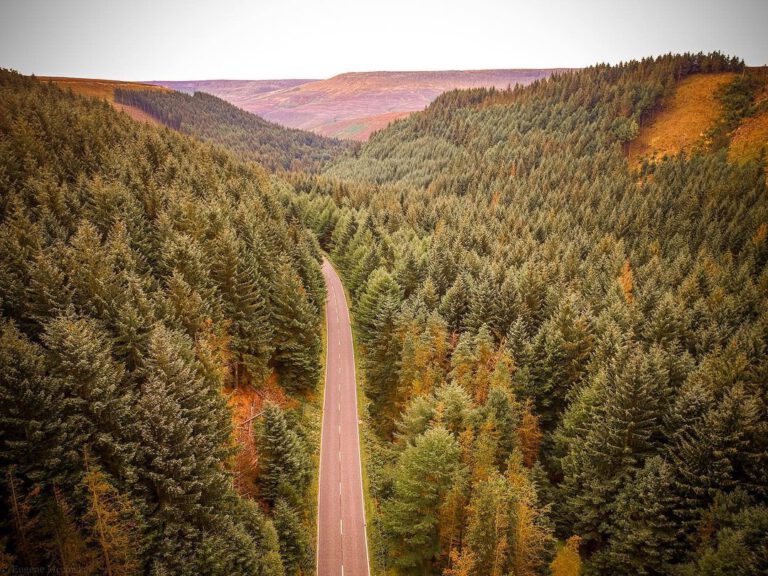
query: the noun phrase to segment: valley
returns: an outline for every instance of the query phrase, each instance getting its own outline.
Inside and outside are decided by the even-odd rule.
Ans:
[[[768,571],[765,536],[768,531],[768,210],[766,144],[768,77],[736,56],[714,52],[673,54],[575,69],[348,73],[325,80],[207,81],[144,83],[27,76],[0,69],[0,488],[8,512],[0,527],[0,571],[51,571],[89,575],[432,576],[751,575]]]
[[[386,127],[389,122],[424,108],[440,94],[449,90],[481,87],[502,89],[518,84],[525,85],[563,70],[534,70],[480,70],[424,72],[374,72],[341,74],[326,80],[300,81],[225,81],[152,82],[168,88],[209,92],[243,109],[284,126],[312,131],[324,136],[366,141],[372,132]]]

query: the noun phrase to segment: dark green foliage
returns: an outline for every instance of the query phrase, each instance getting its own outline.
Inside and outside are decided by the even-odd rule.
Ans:
[[[283,411],[277,404],[270,402],[265,405],[261,427],[258,434],[261,473],[259,478],[261,494],[265,501],[275,507],[280,499],[291,506],[298,506],[311,477],[310,460],[300,437],[294,430],[290,428]]]
[[[274,311],[274,335],[272,340],[275,347],[271,362],[283,377],[283,386],[290,391],[296,392],[313,390],[320,376],[318,360],[322,347],[322,342],[317,329],[317,323],[320,312],[319,307],[308,299],[302,279],[281,258],[281,264],[274,267],[282,281],[274,287],[271,297]],[[297,299],[296,294],[302,295]]]
[[[259,386],[271,375],[296,391],[314,388],[319,373],[320,317],[323,296],[318,249],[291,213],[290,190],[255,165],[241,163],[226,152],[165,129],[135,123],[105,103],[76,96],[5,70],[0,71],[0,444],[0,491],[19,521],[5,516],[0,523],[0,540],[9,543],[19,569],[38,570],[42,565],[66,572],[99,573],[105,546],[122,544],[128,573],[169,574],[284,574],[279,541],[271,520],[235,491],[228,467],[233,453],[232,416],[221,389],[225,386]],[[111,542],[95,526],[93,501],[98,487],[115,524]],[[304,515],[283,522],[282,536],[306,544]],[[309,465],[305,454],[299,483],[291,477],[295,502],[309,481]]]
[[[312,555],[311,536],[297,512],[292,509],[285,500],[281,499],[277,501],[273,511],[274,525],[280,541],[280,553],[286,573],[290,575],[312,573],[314,562]]]
[[[743,507],[745,508],[731,513],[731,518],[725,517],[719,527],[714,538],[709,542],[698,560],[685,566],[680,572],[685,576],[693,575],[702,576],[744,576],[768,573],[768,546],[766,542],[766,534],[768,534],[768,509],[764,506]]]
[[[388,508],[385,512],[386,529],[391,539],[388,546],[393,563],[404,570],[422,574],[432,559],[439,555],[438,536],[438,509],[441,501],[455,480],[459,464],[459,447],[455,439],[443,428],[432,428],[416,439],[415,443],[407,447],[399,458],[394,475],[393,499],[387,503]]]
[[[441,511],[437,552],[424,544],[433,561],[428,567],[403,552],[406,564],[431,572],[474,573],[491,565],[486,549],[482,567],[475,566],[484,536],[468,545],[470,496],[495,473],[508,474],[507,459],[521,452],[550,513],[531,505],[538,518],[552,517],[559,539],[579,535],[586,573],[669,574],[682,570],[719,572],[730,560],[743,573],[759,565],[761,545],[749,540],[752,553],[738,542],[753,531],[710,532],[708,511],[716,500],[743,490],[751,500],[735,504],[737,512],[768,504],[768,444],[766,284],[768,201],[764,163],[730,164],[721,148],[740,119],[754,112],[754,93],[761,81],[737,59],[716,54],[670,55],[564,73],[522,88],[449,92],[437,98],[427,110],[398,121],[325,171],[325,177],[293,177],[302,216],[320,236],[352,289],[373,420],[394,458],[411,450],[417,437],[437,424],[449,426],[458,439],[468,478],[436,505]],[[718,132],[726,139],[700,147],[694,154],[667,158],[631,173],[625,155],[630,144],[686,75],[724,71],[745,72],[721,94],[726,109]],[[383,533],[398,543],[405,537],[397,521],[408,498],[399,488],[400,470],[382,464],[383,483],[374,495],[382,501]],[[423,377],[431,349],[416,338],[436,312],[449,329],[443,365]],[[472,405],[464,422],[449,415],[447,398],[436,400],[445,380],[469,392]],[[553,551],[545,544],[539,550],[542,559]]]
[[[646,575],[667,574],[670,570],[669,564],[674,557],[676,546],[676,532],[672,509],[672,486],[673,470],[661,458],[655,457],[646,461],[645,465],[624,488],[616,500],[615,522],[610,535],[610,541],[606,549],[595,556],[594,563],[602,572],[611,573]]]
[[[190,95],[173,91],[127,90],[116,88],[114,94],[116,102],[129,105],[148,113],[165,125],[203,140],[227,147],[244,160],[254,161],[270,170],[294,170],[317,171],[330,162],[348,147],[345,142],[320,136],[306,131],[286,128],[238,108],[210,94],[199,92]]]
[[[427,110],[398,121],[328,168],[323,176],[289,175],[288,184],[167,131],[136,127],[107,108],[6,73],[0,92],[0,182],[3,186],[0,235],[0,304],[4,313],[2,403],[3,463],[17,463],[17,481],[5,480],[4,491],[19,485],[22,523],[34,535],[35,501],[52,497],[50,487],[34,488],[53,469],[64,486],[77,480],[78,453],[67,446],[67,434],[87,442],[120,493],[129,494],[147,521],[145,545],[155,555],[154,574],[306,571],[310,565],[302,497],[309,481],[306,448],[291,415],[269,405],[263,419],[260,486],[275,523],[254,513],[233,492],[217,464],[225,458],[229,424],[216,390],[222,375],[211,367],[224,362],[228,379],[242,385],[273,369],[289,390],[307,390],[316,382],[322,288],[317,265],[318,245],[328,251],[350,293],[376,437],[369,471],[378,508],[368,526],[387,544],[373,556],[398,572],[539,574],[545,571],[554,552],[551,519],[558,539],[580,536],[586,574],[758,574],[766,571],[765,507],[768,502],[768,402],[767,195],[764,163],[730,164],[721,148],[738,121],[755,111],[753,76],[748,71],[722,93],[725,112],[707,147],[629,171],[624,153],[680,80],[691,74],[744,70],[742,61],[717,54],[685,54],[567,72],[521,89],[455,91],[440,96]],[[130,426],[96,410],[101,404],[142,415]],[[95,359],[96,374],[71,345],[76,336]],[[188,96],[181,108],[215,101]],[[65,438],[51,448],[38,443],[58,434]],[[43,414],[66,405],[61,418],[45,419]],[[74,395],[70,368],[84,384]],[[231,126],[208,138],[235,137]],[[318,241],[310,240],[297,222],[310,227]],[[62,334],[66,321],[78,329]]]

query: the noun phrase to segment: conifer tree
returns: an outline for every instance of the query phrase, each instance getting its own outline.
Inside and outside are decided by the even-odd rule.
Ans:
[[[297,274],[289,272],[288,267],[283,267],[284,273],[280,275],[281,279],[274,288],[272,296],[273,310],[273,340],[275,347],[272,361],[281,377],[284,386],[291,391],[304,391],[313,388],[319,379],[319,366],[317,360],[320,354],[322,343],[318,334],[319,314],[307,298],[306,291]]]
[[[509,568],[513,518],[511,518],[512,510],[508,486],[501,475],[496,473],[474,486],[469,507],[469,514],[465,544],[473,558],[473,573],[486,576],[506,573]]]
[[[84,462],[86,473],[81,483],[87,494],[88,510],[84,517],[94,542],[99,550],[100,562],[100,570],[107,576],[127,576],[140,573],[139,554],[140,550],[135,521],[135,513],[128,499],[113,487],[100,469],[89,462],[89,457],[86,451]]]
[[[615,360],[607,381],[602,381],[604,404],[585,424],[588,429],[584,444],[571,445],[570,453],[562,460],[565,473],[565,490],[575,490],[571,501],[574,526],[587,542],[605,537],[618,492],[630,479],[634,471],[642,466],[645,460],[658,452],[658,437],[667,399],[667,375],[654,359],[636,348],[619,355]]]
[[[469,297],[472,284],[465,274],[460,274],[444,295],[440,304],[439,313],[446,321],[450,330],[458,332],[466,327],[465,318],[469,309]]]
[[[0,324],[0,372],[4,375],[0,379],[0,436],[4,439],[0,449],[0,461],[4,469],[9,470],[13,467],[20,473],[34,482],[43,481],[50,472],[60,467],[67,431],[64,418],[53,416],[59,414],[65,402],[64,392],[57,382],[47,377],[45,359],[42,348],[27,339],[11,321]]]
[[[51,321],[45,327],[43,341],[47,348],[52,389],[59,389],[64,398],[56,413],[61,415],[63,436],[59,441],[63,447],[62,461],[58,472],[62,481],[71,486],[80,466],[78,452],[86,445],[107,469],[117,470],[126,465],[130,458],[133,448],[130,438],[129,415],[132,403],[132,392],[122,386],[125,371],[122,366],[114,361],[108,337],[94,321],[68,314]]]
[[[99,567],[100,557],[89,541],[82,533],[76,523],[73,510],[61,491],[58,487],[53,487],[53,497],[46,508],[43,518],[46,533],[49,539],[47,554],[49,559],[53,561],[62,573],[79,573],[87,575],[96,574]]]
[[[381,315],[382,310],[391,302],[400,300],[400,288],[390,274],[386,270],[378,269],[371,273],[361,294],[355,312],[356,324],[363,343],[367,345],[375,340],[377,336],[376,331],[377,318]]]
[[[310,542],[310,536],[297,513],[287,503],[284,499],[279,499],[276,503],[273,513],[275,526],[280,542],[280,553],[286,573],[290,575],[301,574],[311,574],[313,563],[312,552]]]
[[[264,281],[243,255],[243,249],[239,240],[231,229],[225,228],[215,240],[211,274],[223,303],[223,313],[232,322],[229,326],[232,333],[232,346],[236,354],[235,364],[232,371],[235,378],[235,385],[239,385],[246,369],[256,382],[262,382],[267,376],[267,363],[272,352],[272,341],[273,331],[270,323],[263,285]]]
[[[550,566],[553,576],[581,576],[582,564],[579,553],[580,537],[572,535],[558,551],[556,556]]]
[[[601,565],[604,571],[610,571],[643,574],[666,574],[669,570],[669,564],[673,558],[676,545],[676,534],[672,514],[673,502],[672,485],[673,471],[659,456],[646,461],[644,468],[640,470],[618,497],[610,544],[604,554],[596,555],[593,560],[594,564]]]
[[[459,445],[449,432],[440,427],[432,428],[416,439],[414,445],[406,447],[398,460],[393,479],[393,498],[385,503],[382,513],[385,532],[393,563],[402,570],[425,571],[433,560],[439,555],[438,511],[452,484],[459,467]]]
[[[260,466],[259,482],[262,498],[271,505],[276,506],[279,499],[283,499],[291,506],[299,506],[310,477],[310,461],[300,438],[295,431],[289,428],[284,412],[276,403],[268,402],[264,408],[262,428],[257,439],[259,448]]]

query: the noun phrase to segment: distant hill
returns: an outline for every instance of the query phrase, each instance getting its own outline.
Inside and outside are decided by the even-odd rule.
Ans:
[[[360,140],[366,140],[373,131],[383,128],[391,121],[424,108],[442,93],[452,89],[486,87],[504,88],[518,84],[526,85],[562,69],[504,69],[490,70],[411,72],[373,72],[341,74],[326,80],[307,81],[303,80],[269,81],[218,80],[181,82],[157,81],[153,84],[186,91],[199,90],[213,94],[241,108],[282,125],[309,130],[322,135]]]
[[[146,84],[169,88],[174,90],[191,94],[198,91],[214,94],[228,101],[237,100],[245,101],[257,95],[280,90],[289,89],[304,84],[317,81],[313,79],[286,79],[284,80],[206,80],[176,81],[151,81]]]

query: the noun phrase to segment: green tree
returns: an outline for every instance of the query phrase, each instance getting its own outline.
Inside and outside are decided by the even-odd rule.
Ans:
[[[280,553],[286,573],[291,575],[300,574],[311,574],[314,562],[311,544],[311,537],[297,512],[291,508],[284,499],[279,499],[276,503],[273,511],[274,523],[280,542]]]
[[[439,555],[439,534],[438,529],[439,511],[459,469],[459,447],[455,438],[442,427],[432,428],[416,439],[414,444],[406,447],[399,458],[393,474],[393,497],[384,503],[382,515],[384,529],[393,563],[402,570],[415,573],[424,573]]]
[[[299,506],[310,479],[310,460],[301,439],[296,432],[289,427],[285,413],[276,403],[268,402],[264,407],[262,424],[257,438],[259,450],[259,482],[262,497],[272,506],[276,506],[278,500],[283,499],[292,506]]]

